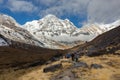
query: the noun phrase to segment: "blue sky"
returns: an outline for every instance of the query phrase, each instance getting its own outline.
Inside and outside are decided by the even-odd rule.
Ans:
[[[119,19],[120,19],[120,0],[0,0],[0,13],[6,14],[13,17],[19,24],[23,24],[28,21],[31,21],[36,19],[40,19],[45,16],[49,14],[53,14],[62,19],[66,19],[67,18],[74,23],[77,27],[81,27],[83,24],[88,23],[96,23],[94,22],[101,23],[110,23],[115,21]]]

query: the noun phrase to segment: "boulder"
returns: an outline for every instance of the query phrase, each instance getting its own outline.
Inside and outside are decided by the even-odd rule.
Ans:
[[[46,66],[43,70],[43,72],[52,72],[58,70],[56,69],[61,69],[62,68],[62,64],[61,63],[59,64],[51,65],[47,67]]]
[[[79,67],[88,68],[88,67],[87,63],[83,62],[76,62],[74,65],[74,67]]]
[[[103,66],[98,64],[91,64],[91,68],[98,69],[104,68],[103,67]]]

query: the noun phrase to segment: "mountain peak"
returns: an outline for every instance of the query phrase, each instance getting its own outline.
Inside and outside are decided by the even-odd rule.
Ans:
[[[8,15],[4,14],[0,14],[0,24],[9,24],[9,25],[13,24],[17,26],[20,26],[16,21],[15,19]]]
[[[9,20],[15,21],[15,19],[14,19],[10,16],[4,14],[0,14],[0,19]]]

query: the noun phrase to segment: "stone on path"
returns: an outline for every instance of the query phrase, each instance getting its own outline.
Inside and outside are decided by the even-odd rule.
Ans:
[[[103,67],[103,66],[98,64],[91,64],[91,68],[98,69],[104,68]]]
[[[83,62],[76,62],[74,65],[74,67],[79,67],[88,68],[88,67],[87,63]]]
[[[46,66],[43,70],[43,72],[52,72],[58,70],[56,69],[61,69],[62,68],[62,64],[61,63],[59,64],[51,65],[47,67]]]

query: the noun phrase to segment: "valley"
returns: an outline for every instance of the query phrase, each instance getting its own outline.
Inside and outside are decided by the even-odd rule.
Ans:
[[[120,78],[120,66],[119,68],[120,62],[120,21],[118,20],[112,23],[108,24],[87,24],[80,28],[77,28],[72,22],[67,19],[62,20],[53,15],[50,14],[41,19],[27,22],[23,25],[18,24],[13,18],[7,15],[1,14],[0,15],[0,80],[119,80]],[[71,58],[67,58],[65,57],[67,53],[72,54],[78,53],[79,57],[79,58],[78,62],[72,61]]]

